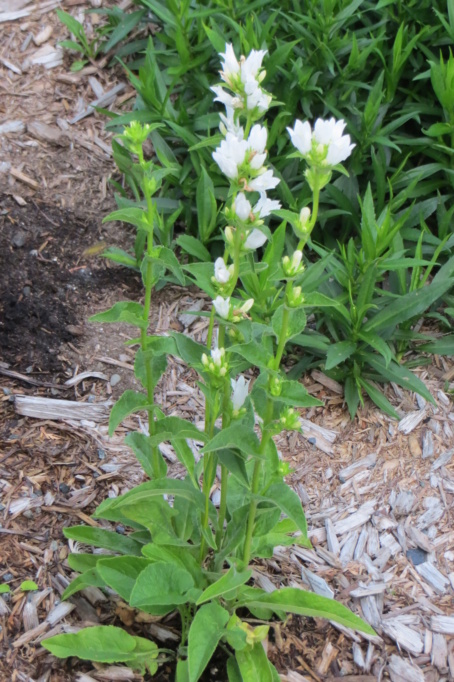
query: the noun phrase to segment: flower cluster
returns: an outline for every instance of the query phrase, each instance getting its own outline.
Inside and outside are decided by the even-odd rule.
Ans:
[[[345,161],[350,155],[356,144],[351,144],[350,135],[342,135],[346,124],[343,120],[337,121],[333,118],[326,120],[320,119],[316,120],[313,131],[308,121],[295,120],[294,129],[287,128],[292,142],[295,147],[307,161],[310,165],[331,168]]]
[[[262,61],[267,51],[254,49],[246,59],[243,55],[238,62],[231,44],[227,44],[225,53],[219,55],[223,58],[222,69],[220,73],[222,79],[234,94],[229,94],[220,86],[215,86],[211,88],[216,95],[215,101],[219,101],[226,106],[226,115],[223,119],[223,123],[228,131],[235,133],[236,126],[235,119],[235,110],[246,110],[258,116],[264,113],[268,108],[271,102],[271,96],[266,93],[260,85],[266,73],[262,69]]]

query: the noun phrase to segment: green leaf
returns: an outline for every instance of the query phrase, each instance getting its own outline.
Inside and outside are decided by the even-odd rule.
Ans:
[[[302,308],[287,308],[282,304],[275,312],[271,321],[272,327],[277,339],[279,340],[283,325],[284,315],[284,311],[285,309],[288,313],[287,341],[295,336],[299,335],[305,329],[307,320],[306,314]]]
[[[454,355],[454,335],[447,335],[443,337],[427,343],[422,344],[417,347],[418,351],[423,351],[428,353],[451,356]]]
[[[235,656],[240,672],[242,680],[258,681],[263,682],[273,682],[274,678],[271,668],[271,663],[269,662],[264,648],[259,641],[252,648],[248,647],[241,650],[236,651]]]
[[[188,421],[175,416],[161,418],[155,422],[154,431],[153,435],[149,439],[150,443],[154,445],[158,445],[162,442],[167,441],[171,441],[174,439],[193,439],[197,441],[205,442],[207,438],[206,434],[198,429],[195,425]]]
[[[125,556],[121,557],[104,558],[98,559],[97,570],[104,583],[117,592],[125,601],[129,602],[132,591],[136,581],[142,571],[150,565],[150,560],[140,557]]]
[[[84,32],[83,25],[68,13],[62,10],[57,8],[56,12],[59,19],[69,30],[73,35],[77,37]]]
[[[71,528],[64,528],[63,533],[65,537],[82,543],[125,554],[132,554],[137,556],[141,555],[142,544],[125,535],[121,535],[117,533],[103,529],[86,526],[76,526]]]
[[[11,591],[10,586],[6,584],[1,584],[0,587],[0,594],[4,594],[12,592]]]
[[[140,669],[148,668],[152,675],[156,672],[157,666],[154,660],[157,656],[158,650],[155,643],[140,637],[133,637],[121,628],[113,626],[95,626],[81,629],[77,633],[57,635],[42,641],[42,646],[58,658],[76,656],[81,659],[103,663],[125,662],[132,667]]]
[[[39,589],[38,585],[33,581],[31,580],[26,580],[22,582],[20,586],[20,590],[24,592],[31,591],[35,591]]]
[[[217,211],[217,206],[215,197],[214,186],[212,181],[204,166],[202,166],[199,181],[197,185],[196,197],[196,201],[198,224],[199,236],[202,244],[207,242],[216,225]]]
[[[190,601],[188,593],[194,586],[193,576],[186,570],[172,563],[158,562],[151,564],[142,571],[138,577],[132,590],[130,601],[131,607],[144,608],[151,612],[156,608],[158,614],[170,612],[177,606]]]
[[[147,231],[151,229],[148,223],[146,213],[141,207],[131,206],[114,211],[104,218],[102,222],[121,221],[131,224],[139,229]]]
[[[109,514],[114,510],[120,510],[124,506],[128,506],[132,503],[137,503],[153,499],[155,497],[161,497],[165,494],[175,496],[180,496],[190,501],[201,510],[205,510],[205,497],[190,481],[177,479],[163,478],[143,483],[117,498],[106,500],[99,505],[94,514],[94,518],[103,518],[103,513],[106,512],[106,518],[109,518]],[[129,552],[135,554],[137,552]]]
[[[233,448],[238,450],[246,455],[261,456],[259,451],[260,443],[257,436],[248,426],[240,424],[232,424],[232,425],[218,432],[207,444],[200,452],[207,453],[228,448]]]
[[[88,587],[104,587],[105,583],[98,573],[96,568],[91,568],[73,580],[64,591],[61,597],[62,601],[67,599],[77,592]]]
[[[289,380],[283,380],[281,387],[281,392],[276,400],[290,406],[299,407],[311,407],[323,405],[323,402],[309,395],[303,384],[298,381]]]
[[[398,414],[390,403],[381,391],[369,382],[365,380],[361,377],[358,377],[358,381],[360,385],[366,392],[371,399],[380,409],[393,418],[399,420],[400,418]]]
[[[91,569],[95,568],[100,556],[99,554],[72,553],[67,556],[67,561],[71,569],[79,573],[83,573]],[[112,555],[103,554],[102,557],[108,557]]]
[[[107,311],[91,316],[88,321],[93,322],[112,323],[123,322],[133,325],[146,330],[149,324],[143,319],[144,311],[142,304],[126,301],[128,302],[119,302]]]
[[[261,344],[253,340],[249,342],[232,346],[227,349],[231,352],[236,353],[253,365],[259,368],[266,369],[268,368],[268,364],[272,357],[271,353]]]
[[[365,353],[361,355],[367,359],[368,365],[375,369],[381,378],[396,382],[405,389],[414,391],[420,394],[426,400],[434,404],[434,398],[423,382],[412,372],[404,366],[400,365],[393,361],[387,365],[384,363],[382,358],[372,353]]]
[[[330,346],[327,352],[325,365],[325,369],[329,370],[335,367],[350,357],[355,353],[357,347],[356,343],[349,341],[341,341]]]
[[[102,256],[112,261],[120,264],[131,269],[137,270],[139,266],[136,258],[122,249],[117,247],[112,246],[103,251]]]
[[[142,384],[145,389],[148,389],[148,381],[150,377],[152,387],[155,388],[167,367],[167,359],[164,353],[155,353],[155,350],[151,346],[144,351],[141,348],[137,350],[134,363],[134,372],[135,376]]]
[[[380,331],[399,324],[405,321],[422,314],[450,288],[454,283],[454,279],[450,278],[440,282],[434,281],[422,288],[404,295],[394,300],[375,315],[363,326],[363,332],[376,331]]]
[[[224,595],[244,584],[249,580],[252,574],[252,570],[237,572],[234,566],[233,566],[216,581],[209,586],[201,595],[197,601],[197,605],[199,605]]]
[[[150,478],[154,478],[153,459],[149,439],[145,434],[135,431],[135,432],[128,433],[123,442],[132,449],[137,459],[146,473]]]
[[[270,593],[264,593],[260,590],[249,589],[244,599],[240,603],[245,606],[270,609],[274,611],[286,612],[309,617],[322,617],[353,629],[372,635],[377,634],[371,627],[342,604],[332,599],[296,588],[287,587]]]
[[[157,262],[163,264],[167,269],[171,271],[178,281],[179,284],[184,285],[186,280],[178,260],[172,250],[162,246],[154,248],[150,256],[145,256],[144,261],[145,262],[149,259],[153,262]]]
[[[215,651],[220,640],[224,634],[226,625],[229,619],[229,613],[216,602],[212,602],[203,606],[197,611],[189,631],[188,640],[188,656],[189,682],[197,682],[208,664]]]
[[[307,540],[306,546],[311,547],[311,544],[307,538],[307,523],[303,508],[299,497],[289,486],[284,483],[275,483],[268,489],[262,499],[266,499],[278,507],[295,523],[302,534],[303,538]]]
[[[211,263],[211,256],[209,252],[198,239],[189,235],[180,235],[176,241],[176,242],[185,252],[203,262],[207,262]]]
[[[112,437],[116,429],[123,420],[130,414],[137,411],[147,409],[152,409],[153,405],[149,405],[148,398],[146,395],[133,390],[126,390],[112,408],[109,420],[109,436]]]
[[[358,336],[359,338],[381,354],[385,361],[387,367],[394,357],[394,356],[387,342],[374,332],[359,332]]]

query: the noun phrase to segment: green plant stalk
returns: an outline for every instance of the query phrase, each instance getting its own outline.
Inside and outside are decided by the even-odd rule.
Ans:
[[[147,218],[150,230],[147,234],[147,256],[149,259],[146,266],[145,277],[145,289],[144,310],[143,319],[148,326],[151,305],[151,300],[153,284],[153,264],[151,260],[153,245],[153,235],[154,215],[155,209],[151,196],[148,192],[146,196],[147,206]],[[147,391],[148,401],[149,405],[154,405],[154,385],[152,365],[152,359],[145,359]],[[160,456],[158,446],[151,444],[152,462],[152,466],[154,477],[159,479],[159,472]],[[155,428],[154,409],[148,410],[149,434],[150,439],[155,433]],[[147,345],[147,328],[141,329],[141,347],[145,355]]]
[[[273,410],[273,401],[268,398],[267,405],[262,434],[262,438],[260,448],[260,457],[256,459],[254,467],[251,485],[251,492],[253,497],[257,495],[259,487],[263,459],[266,455],[266,450],[272,434],[268,427],[272,420]],[[250,558],[253,534],[255,524],[255,520],[258,504],[257,500],[252,498],[249,511],[243,555],[243,565],[247,568]],[[274,367],[278,370],[287,339],[288,324],[289,320],[289,312],[288,308],[284,308],[283,320],[277,349],[274,361]],[[286,291],[292,285],[288,281]]]

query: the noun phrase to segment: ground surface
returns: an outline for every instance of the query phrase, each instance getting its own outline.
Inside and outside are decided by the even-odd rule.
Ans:
[[[0,682],[89,682],[91,680],[137,679],[125,669],[94,669],[90,663],[56,661],[38,644],[50,631],[62,632],[82,623],[123,623],[171,647],[179,628],[175,622],[141,622],[138,614],[96,590],[86,591],[61,606],[58,599],[72,574],[65,560],[70,550],[61,528],[79,523],[94,523],[88,514],[107,495],[118,495],[142,478],[140,470],[122,440],[127,428],[138,428],[137,418],[127,421],[113,439],[106,438],[108,407],[105,403],[133,384],[132,353],[123,346],[130,330],[123,326],[94,326],[86,318],[119,299],[137,300],[142,290],[135,273],[110,265],[93,255],[99,243],[128,245],[133,237],[120,226],[102,226],[101,219],[114,206],[108,179],[113,171],[103,119],[96,114],[68,123],[100,94],[124,82],[121,72],[90,67],[80,74],[70,74],[67,60],[50,69],[32,62],[40,47],[32,39],[51,26],[53,33],[44,44],[53,49],[66,31],[58,25],[52,2],[33,4],[0,0],[0,14],[16,5],[23,15],[3,24],[0,44],[0,582],[11,585],[12,596],[0,598]],[[371,641],[322,621],[296,619],[272,628],[268,648],[285,681],[329,681],[337,678],[356,682],[391,679],[394,682],[454,680],[454,531],[452,531],[454,416],[447,386],[453,380],[452,364],[439,358],[417,371],[436,398],[436,407],[390,386],[387,396],[405,418],[399,425],[368,405],[350,422],[339,387],[317,372],[304,379],[308,389],[326,402],[324,407],[302,415],[304,434],[280,438],[279,447],[295,472],[288,479],[300,495],[307,513],[314,550],[278,552],[274,559],[256,565],[255,580],[263,587],[295,585],[334,596],[365,617],[381,635]],[[203,339],[205,320],[180,316],[182,312],[203,303],[196,293],[169,288],[155,300],[151,326],[159,332],[173,327]],[[166,412],[201,421],[203,403],[195,387],[193,375],[180,365],[172,362],[160,387],[160,400]],[[75,400],[88,410],[83,416],[60,419],[42,408],[39,419],[23,416],[19,396]],[[209,667],[205,680],[225,682],[221,660]],[[24,579],[36,580],[40,591],[25,596],[18,588]],[[131,96],[127,85],[112,106],[119,111]],[[77,15],[88,3],[72,0],[65,7]],[[164,667],[157,680],[172,680],[171,669]],[[168,451],[172,475],[180,474]],[[6,132],[3,124],[12,124],[13,132]]]

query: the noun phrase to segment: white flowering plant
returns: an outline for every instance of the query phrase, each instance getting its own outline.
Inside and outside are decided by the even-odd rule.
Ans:
[[[310,144],[300,144],[298,122],[290,133],[298,151],[307,164],[306,176],[313,190],[313,202],[296,213],[282,210],[280,203],[267,195],[280,181],[267,163],[267,127],[259,122],[271,104],[271,96],[262,88],[264,50],[237,59],[230,44],[222,55],[222,86],[212,88],[227,110],[221,116],[222,140],[212,157],[231,184],[224,210],[223,253],[210,264],[181,264],[171,250],[154,242],[161,219],[154,196],[163,172],[145,159],[144,144],[152,129],[134,122],[119,139],[137,158],[144,208],[109,216],[132,222],[147,240],[140,268],[145,289],[144,303],[121,302],[91,319],[102,322],[124,322],[138,328],[140,347],[135,358],[135,374],[145,391],[126,391],[112,408],[109,426],[111,436],[124,418],[137,411],[147,411],[149,428],[128,434],[126,440],[150,480],[100,504],[93,515],[97,525],[68,528],[63,532],[71,541],[96,548],[94,552],[72,552],[67,563],[78,574],[65,590],[64,599],[91,585],[115,593],[132,608],[154,618],[178,614],[182,637],[176,649],[161,649],[140,628],[129,632],[115,626],[95,626],[45,639],[42,645],[58,657],[76,656],[101,663],[121,662],[142,673],[155,674],[160,664],[173,661],[176,682],[197,682],[218,648],[224,654],[224,678],[232,682],[277,682],[280,678],[263,645],[272,623],[288,614],[323,617],[374,635],[372,628],[337,601],[289,586],[267,592],[254,584],[252,565],[261,558],[273,556],[274,547],[298,544],[309,548],[308,528],[300,498],[285,481],[290,466],[280,457],[274,438],[283,431],[300,430],[299,409],[321,405],[299,382],[288,378],[281,362],[289,342],[304,333],[307,306],[333,302],[311,290],[303,253],[317,218],[317,190],[348,156],[351,145],[342,123],[317,121]],[[153,287],[166,269],[183,284],[186,272],[212,299],[205,344],[173,331],[164,336],[149,335],[148,327]],[[166,369],[168,356],[184,361],[198,376],[198,385],[206,401],[203,427],[174,415],[167,416],[156,402],[154,389]],[[185,472],[184,478],[171,477],[159,446],[169,442]],[[285,254],[286,226],[291,224],[299,244]],[[273,236],[265,222],[272,212],[285,219]],[[131,530],[122,535],[109,528],[113,522]]]

